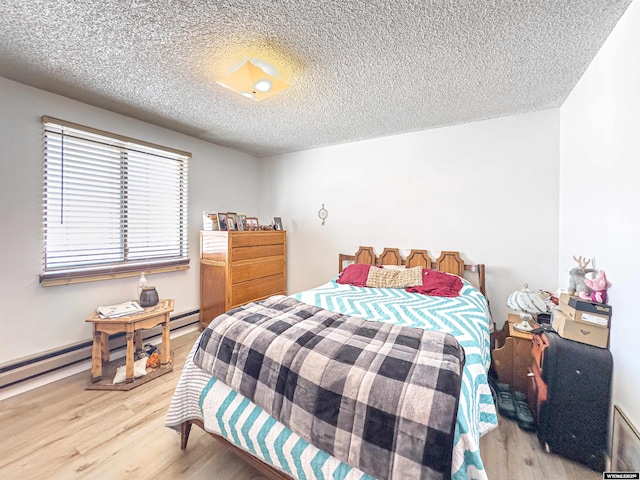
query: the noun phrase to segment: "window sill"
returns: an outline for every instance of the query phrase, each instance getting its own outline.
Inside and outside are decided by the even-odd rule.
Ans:
[[[72,284],[106,280],[139,276],[142,273],[151,274],[187,270],[190,268],[189,264],[177,265],[162,267],[155,267],[142,268],[139,270],[134,270],[123,272],[106,273],[81,276],[72,276],[61,278],[42,279],[40,283],[41,286],[47,286],[67,285]]]

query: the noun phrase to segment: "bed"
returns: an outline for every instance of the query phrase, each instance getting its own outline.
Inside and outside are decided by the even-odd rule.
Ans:
[[[489,336],[492,323],[485,295],[484,265],[466,265],[457,252],[444,252],[433,262],[426,250],[414,250],[404,259],[398,249],[385,248],[381,256],[376,256],[372,247],[361,247],[355,255],[339,254],[339,272],[346,263],[421,267],[464,277],[465,272],[472,272],[476,278],[477,287],[463,277],[459,296],[451,298],[429,296],[398,289],[372,288],[340,284],[334,279],[324,285],[289,296],[295,300],[324,309],[363,319],[447,333],[455,338],[464,351],[464,366],[462,370],[451,461],[451,479],[487,478],[479,451],[479,437],[497,426],[497,418],[487,376],[490,360]],[[175,391],[165,424],[181,433],[181,448],[186,448],[191,427],[195,424],[217,438],[272,479],[350,479],[373,480],[373,477],[317,448],[269,415],[261,408],[197,366],[193,361],[200,339],[190,353]]]

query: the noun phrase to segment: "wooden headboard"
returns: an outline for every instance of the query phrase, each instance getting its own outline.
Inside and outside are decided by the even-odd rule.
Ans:
[[[371,265],[403,265],[407,267],[413,267],[420,266],[424,268],[430,269],[453,274],[463,277],[465,271],[477,273],[479,283],[478,287],[481,293],[486,297],[485,280],[485,264],[465,264],[457,251],[442,251],[439,257],[433,262],[426,250],[411,250],[406,259],[401,256],[399,249],[395,248],[385,248],[380,256],[376,256],[373,247],[364,246],[360,246],[355,255],[339,254],[339,272],[342,272],[345,261],[351,261],[355,263]]]

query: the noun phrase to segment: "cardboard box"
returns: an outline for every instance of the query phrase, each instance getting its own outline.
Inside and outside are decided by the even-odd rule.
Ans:
[[[611,306],[604,304],[600,304],[589,302],[573,296],[564,293],[560,295],[559,303],[559,307],[562,312],[571,319],[575,321],[579,321],[604,327],[609,327],[610,319]]]
[[[570,296],[568,303],[568,305],[578,310],[599,315],[609,316],[610,317],[612,313],[612,307],[608,304],[589,302],[591,301],[584,300],[578,297]]]
[[[560,311],[572,320],[602,327],[609,327],[610,317],[603,315],[598,315],[578,310],[566,304],[560,303]]]
[[[552,318],[552,325],[554,329],[561,337],[602,348],[607,348],[608,344],[609,328],[586,322],[573,320],[566,315],[562,311],[554,310]]]

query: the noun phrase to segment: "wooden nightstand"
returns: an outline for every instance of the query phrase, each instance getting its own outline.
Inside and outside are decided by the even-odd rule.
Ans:
[[[496,332],[496,347],[492,352],[492,359],[493,367],[498,376],[499,382],[511,385],[513,389],[521,392],[526,393],[530,382],[527,375],[533,362],[533,358],[531,354],[532,342],[532,335],[529,333],[520,332],[514,329],[513,324],[521,322],[520,316],[513,314],[509,314],[508,319],[503,328],[502,331]]]
[[[145,308],[144,312],[126,317],[103,319],[95,311],[85,321],[93,324],[93,340],[91,382],[87,389],[129,390],[158,376],[173,370],[170,355],[170,313],[174,308],[174,299],[163,299],[154,307]],[[142,347],[142,330],[152,328],[162,323],[161,366],[143,377],[134,378],[134,342],[136,351],[140,351]],[[109,334],[125,332],[126,338],[126,355],[124,361],[126,368],[126,380],[124,384],[112,384],[111,380],[118,365],[109,363],[110,354],[108,341]],[[103,366],[108,366],[109,378],[103,379]]]

